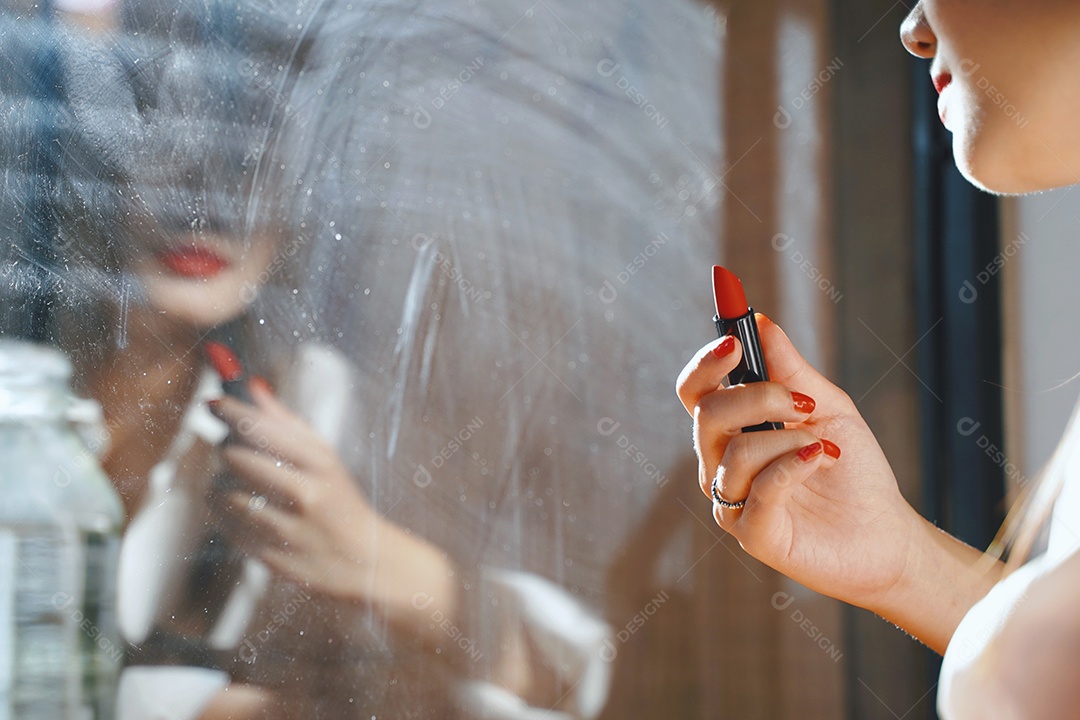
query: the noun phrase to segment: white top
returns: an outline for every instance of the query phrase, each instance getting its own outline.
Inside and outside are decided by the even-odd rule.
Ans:
[[[195,542],[200,538],[208,479],[205,464],[191,463],[197,472],[185,472],[185,460],[204,443],[216,447],[228,434],[225,425],[210,413],[204,401],[221,395],[221,383],[211,371],[205,372],[170,450],[150,474],[147,500],[131,521],[122,542],[119,568],[118,613],[121,632],[126,640],[137,644],[146,639],[154,627],[174,612],[179,582],[190,574]],[[488,570],[485,577],[495,592],[512,597],[532,646],[545,664],[566,675],[565,687],[573,686],[569,704],[573,714],[543,712],[485,679],[463,678],[458,687],[459,700],[479,716],[509,720],[532,718],[590,718],[598,714],[606,701],[611,669],[600,654],[611,634],[610,628],[583,608],[558,586],[533,574],[503,570]],[[193,667],[140,667],[125,667],[120,680],[117,720],[195,720],[229,680],[225,672]],[[350,367],[338,352],[324,346],[304,344],[296,365],[305,369],[297,396],[306,400],[294,409],[328,440],[338,447],[349,400],[340,389],[349,386]],[[206,639],[211,649],[244,651],[240,647],[272,578],[260,562],[247,559],[240,582]],[[497,648],[484,648],[485,654],[497,655]]]
[[[1061,440],[1058,450],[1045,471],[1035,506],[1043,506],[1045,495],[1056,491],[1060,479],[1061,494],[1054,503],[1046,551],[1009,574],[967,613],[951,639],[944,657],[939,682],[938,709],[942,719],[960,717],[964,699],[957,690],[960,676],[969,670],[1027,596],[1027,592],[1033,583],[1059,566],[1080,548],[1080,424],[1076,410]]]

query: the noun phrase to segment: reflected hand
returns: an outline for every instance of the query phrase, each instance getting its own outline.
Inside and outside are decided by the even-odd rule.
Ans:
[[[198,720],[283,720],[287,717],[280,696],[270,689],[251,685],[233,683],[218,692],[200,715]]]
[[[745,499],[745,508],[731,509],[714,502],[713,513],[717,523],[736,537],[748,553],[809,588],[864,607],[872,606],[902,579],[913,554],[922,520],[900,494],[895,477],[874,436],[848,396],[806,363],[778,326],[759,315],[760,334],[772,382],[724,387],[721,381],[737,365],[742,350],[735,338],[714,342],[699,351],[678,377],[677,393],[693,419],[701,489],[709,498],[714,477],[722,499],[734,503]],[[742,433],[741,428],[767,421],[784,421],[784,430]]]
[[[222,516],[222,529],[235,546],[264,562],[275,573],[329,598],[375,604],[388,611],[390,619],[408,623],[415,610],[411,600],[419,591],[448,601],[452,595],[445,587],[450,569],[441,552],[376,514],[332,446],[320,437],[310,425],[279,401],[265,382],[250,382],[251,405],[229,396],[212,402],[211,410],[231,427],[231,437],[222,454],[234,483],[215,504]]]

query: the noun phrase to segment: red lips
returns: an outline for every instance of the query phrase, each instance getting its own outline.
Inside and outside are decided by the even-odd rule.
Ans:
[[[940,121],[948,128],[947,121],[947,109],[944,96],[941,95],[947,87],[951,84],[953,77],[950,73],[943,72],[932,77],[933,84],[939,96],[938,104],[938,113]]]
[[[170,271],[179,276],[187,278],[210,278],[220,273],[228,267],[229,263],[226,259],[209,249],[197,247],[183,247],[171,249],[157,255],[158,260]]]
[[[933,77],[933,83],[936,90],[939,95],[943,92],[946,87],[952,82],[952,75],[948,73],[942,73]]]

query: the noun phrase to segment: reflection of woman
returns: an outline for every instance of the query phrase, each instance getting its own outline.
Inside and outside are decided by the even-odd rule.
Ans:
[[[1074,459],[1080,425],[1071,423],[1019,537],[1018,554],[1029,554],[1031,537],[1054,502],[1047,550],[1022,568],[1007,568],[930,526],[902,499],[885,457],[849,398],[804,362],[779,327],[763,318],[760,327],[773,382],[724,388],[720,382],[737,363],[742,348],[731,338],[709,344],[689,363],[679,380],[679,396],[694,418],[702,491],[711,496],[713,482],[724,503],[714,503],[714,516],[751,554],[808,586],[881,614],[945,655],[939,697],[943,715],[950,718],[1076,718],[1080,707],[1080,618],[1075,609],[1080,596],[1080,544],[1073,528],[1080,519],[1080,481]],[[941,95],[940,110],[947,128],[953,132],[957,164],[971,181],[994,192],[1032,192],[1076,182],[1080,151],[1076,130],[1078,48],[1075,39],[1080,23],[1080,6],[1061,2],[970,2],[963,0],[921,0],[903,25],[903,42],[914,55],[933,59],[931,73]],[[1030,118],[1029,127],[1020,127],[981,89],[991,85]],[[785,421],[784,431],[743,434],[738,429],[766,420]],[[793,391],[812,397],[814,403],[793,401]]]
[[[604,699],[606,668],[596,652],[607,630],[559,588],[531,573],[496,571],[483,562],[464,567],[409,526],[388,521],[358,489],[356,471],[380,470],[385,458],[371,452],[356,415],[384,413],[390,376],[364,378],[314,331],[313,290],[298,293],[326,251],[345,251],[309,238],[335,226],[334,215],[313,217],[312,180],[301,143],[324,141],[306,130],[312,119],[280,102],[309,83],[299,73],[312,27],[294,31],[287,19],[211,4],[203,17],[175,11],[154,15],[149,4],[135,4],[125,22],[134,42],[118,55],[126,70],[110,81],[100,79],[101,56],[73,60],[75,110],[88,147],[114,157],[123,223],[97,213],[74,220],[107,237],[115,271],[132,274],[135,287],[114,310],[109,341],[86,372],[85,383],[104,407],[112,441],[103,461],[124,499],[130,520],[120,560],[120,625],[135,648],[121,685],[122,717],[366,717],[387,709],[407,716],[431,708],[522,718],[538,705],[576,716],[595,715]],[[234,349],[272,379],[247,382],[250,402],[221,395],[224,378],[203,364],[206,335],[221,339],[224,327]],[[472,431],[453,431],[458,443],[468,442]],[[116,132],[118,122],[129,123],[130,138]],[[280,47],[265,47],[275,31]]]
[[[341,586],[351,575],[324,571],[343,556],[333,545],[336,520],[364,526],[366,504],[333,451],[347,409],[324,389],[277,369],[293,362],[325,379],[348,382],[348,371],[341,357],[314,345],[283,354],[284,344],[271,342],[272,358],[259,357],[252,313],[266,310],[254,302],[278,256],[289,257],[288,223],[271,213],[247,223],[248,195],[260,192],[250,178],[253,153],[263,141],[271,107],[263,95],[242,86],[234,68],[241,51],[272,52],[266,37],[247,39],[221,17],[217,29],[235,44],[208,42],[200,34],[207,19],[178,13],[158,17],[173,43],[163,55],[131,43],[126,52],[95,53],[84,46],[71,55],[72,94],[85,151],[109,160],[111,176],[86,177],[83,164],[69,162],[70,183],[90,210],[73,219],[84,252],[88,238],[106,236],[96,264],[131,278],[105,325],[108,339],[94,351],[83,334],[76,354],[97,356],[85,368],[84,383],[104,407],[111,443],[102,461],[123,497],[130,521],[121,553],[119,600],[120,628],[134,647],[121,684],[121,717],[311,716],[319,707],[328,712],[327,686],[357,675],[343,670],[352,658],[324,645],[340,635],[335,618],[350,621]],[[201,343],[211,329],[228,326],[237,349],[262,361],[285,395],[306,393],[295,406],[305,419],[284,408],[264,381],[250,383],[254,431],[236,432],[225,454],[219,449],[230,428],[212,415],[205,401],[222,395],[222,378],[205,364]],[[275,538],[229,531],[253,529],[252,518],[238,522],[229,515],[233,493],[262,498],[259,519],[272,517],[283,487],[273,482],[278,466],[290,468],[289,481],[333,493],[339,514],[315,519],[299,510],[282,540],[303,551],[303,562],[284,563],[270,551]],[[418,572],[427,570],[422,544],[412,541],[392,544]],[[272,627],[277,607],[287,612],[292,632],[247,634]],[[128,30],[137,43],[146,37],[134,34],[146,16],[127,16]],[[287,425],[292,443],[264,443]],[[115,185],[112,193],[94,192],[93,181]],[[100,203],[111,196],[125,198],[117,208]],[[304,669],[290,674],[284,668],[293,661]],[[222,400],[223,417],[236,408]],[[224,471],[232,485],[213,480]],[[281,32],[263,17],[260,27]],[[252,19],[234,11],[232,22]]]

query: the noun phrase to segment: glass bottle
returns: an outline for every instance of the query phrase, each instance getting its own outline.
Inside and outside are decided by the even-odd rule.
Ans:
[[[116,684],[123,656],[115,618],[116,565],[123,514],[119,497],[99,465],[94,450],[73,424],[71,410],[77,404],[69,389],[71,363],[53,348],[0,338],[0,720],[108,720],[114,716]]]

